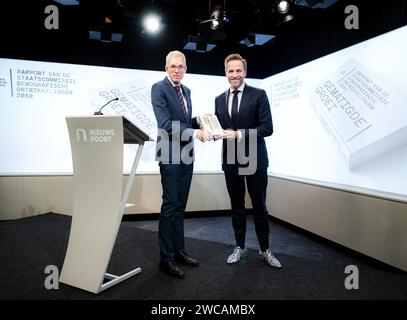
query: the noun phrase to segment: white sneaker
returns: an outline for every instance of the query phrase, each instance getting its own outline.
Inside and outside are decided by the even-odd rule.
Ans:
[[[272,253],[270,249],[265,250],[267,251],[259,251],[259,258],[263,260],[268,264],[273,267],[277,268],[281,268],[282,267],[280,262],[277,259]]]
[[[246,249],[243,249],[238,246],[237,245],[234,249],[233,253],[227,258],[227,263],[230,264],[236,263],[240,261],[242,258],[246,257],[247,251]]]

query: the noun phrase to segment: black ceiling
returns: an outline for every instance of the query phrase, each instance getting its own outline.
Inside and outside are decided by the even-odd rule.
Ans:
[[[175,49],[181,50],[188,35],[198,35],[199,22],[209,18],[210,8],[217,4],[226,5],[226,10],[232,14],[227,38],[217,42],[217,47],[208,53],[184,51],[187,57],[190,73],[223,74],[223,58],[231,52],[238,52],[247,58],[249,65],[249,77],[264,77],[309,61],[385,32],[407,24],[407,5],[405,0],[374,1],[366,0],[339,0],[327,9],[314,10],[307,7],[296,7],[296,19],[277,27],[275,18],[271,13],[273,0],[190,0],[157,0],[153,1],[117,0],[79,0],[80,6],[64,6],[53,1],[37,0],[18,0],[2,4],[0,15],[0,57],[51,61],[155,70],[162,70],[166,53]],[[89,39],[89,26],[98,24],[105,15],[112,19],[114,27],[120,29],[124,35],[122,43],[105,43]],[[165,26],[161,34],[151,37],[142,32],[141,17],[151,6],[160,13]],[[274,40],[262,46],[247,47],[238,41],[247,34],[252,32],[271,33],[278,35]],[[355,4],[359,7],[360,23],[360,30],[347,30],[344,26],[345,13],[344,8],[349,4]],[[51,4],[59,6],[59,30],[48,30],[44,27],[45,7]]]

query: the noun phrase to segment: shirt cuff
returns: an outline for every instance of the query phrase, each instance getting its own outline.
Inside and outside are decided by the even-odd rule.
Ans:
[[[237,133],[237,139],[240,141],[242,138],[242,132],[238,130]]]
[[[197,138],[198,133],[199,129],[195,129],[193,135],[193,139]]]

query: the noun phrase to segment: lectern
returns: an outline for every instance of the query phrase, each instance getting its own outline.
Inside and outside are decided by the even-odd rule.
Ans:
[[[136,169],[143,149],[144,141],[151,141],[151,138],[121,115],[99,115],[97,116],[86,116],[66,117],[71,146],[74,178],[73,187],[73,215],[68,246],[60,278],[60,282],[95,293],[98,293],[141,272],[141,268],[137,268],[119,276],[107,273],[107,269],[125,208],[132,186]],[[139,144],[127,183],[123,191],[123,143]],[[104,282],[105,278],[110,281]]]

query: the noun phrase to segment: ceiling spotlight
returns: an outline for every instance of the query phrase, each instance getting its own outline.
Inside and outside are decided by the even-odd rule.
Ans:
[[[225,12],[223,12],[220,19],[223,24],[226,24],[230,22],[230,20],[229,15]]]
[[[284,14],[285,14],[289,11],[290,7],[290,5],[288,1],[286,0],[281,0],[277,5],[277,9],[279,13]]]
[[[292,20],[295,18],[296,4],[297,6],[297,0],[281,0],[274,2],[272,10],[272,12],[276,27],[277,26],[279,26]]]
[[[210,26],[212,30],[218,30],[225,26],[228,22],[229,24],[230,18],[228,13],[226,10],[226,6],[225,8],[226,3],[224,1],[224,6],[222,7],[221,5],[217,5],[212,9],[211,14],[209,19],[210,23]]]
[[[221,7],[216,5],[212,12],[210,17],[211,23],[211,29],[216,30],[218,30],[221,26],[220,20],[221,16]]]
[[[218,30],[221,26],[220,22],[217,20],[212,20],[211,23],[211,29],[216,30]]]
[[[147,33],[153,34],[157,33],[160,29],[160,20],[158,16],[151,14],[149,15],[148,15],[144,18],[143,23],[144,28]]]

